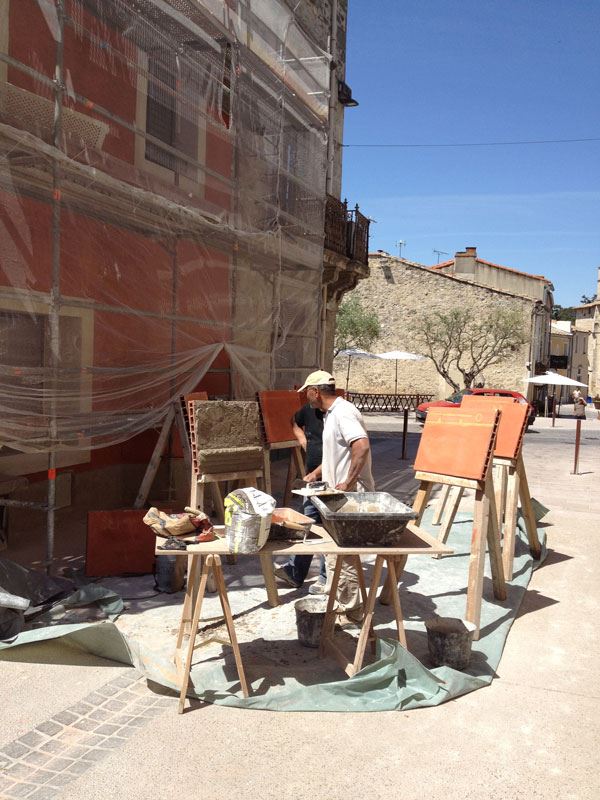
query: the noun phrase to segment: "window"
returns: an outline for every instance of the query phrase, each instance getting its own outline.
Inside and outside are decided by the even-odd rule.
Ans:
[[[21,445],[30,436],[38,435],[49,422],[51,411],[49,389],[51,359],[49,325],[49,305],[47,296],[3,288],[0,292],[0,364],[15,370],[6,369],[3,390],[4,419],[15,417],[15,432],[14,441],[5,440],[0,447],[0,472],[9,475],[25,474],[47,469],[47,452],[25,453]],[[91,408],[91,378],[81,368],[91,363],[93,343],[93,311],[63,304],[60,314],[60,379],[61,397],[57,411],[60,416],[69,419]],[[73,450],[58,455],[58,467],[89,461],[89,441],[82,434],[68,431],[62,434],[62,444]]]

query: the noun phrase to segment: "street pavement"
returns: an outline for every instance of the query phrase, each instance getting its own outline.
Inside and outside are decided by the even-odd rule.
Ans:
[[[549,556],[534,575],[508,639],[496,678],[489,687],[434,708],[378,713],[292,713],[243,710],[195,702],[182,717],[176,714],[177,699],[161,687],[151,686],[136,671],[55,642],[19,648],[0,664],[0,798],[152,800],[192,796],[207,800],[230,798],[345,800],[398,796],[406,800],[466,800],[492,797],[565,800],[595,800],[600,796],[598,720],[600,716],[598,609],[600,594],[597,568],[600,554],[600,422],[589,413],[583,424],[579,474],[573,474],[575,420],[538,420],[525,437],[524,454],[532,495],[551,509],[544,521]],[[369,415],[377,486],[409,500],[415,487],[410,465],[418,443],[420,427],[410,422],[407,460],[400,459],[401,416]]]

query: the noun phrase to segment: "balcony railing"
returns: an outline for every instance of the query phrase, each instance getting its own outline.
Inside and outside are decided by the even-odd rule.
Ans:
[[[334,252],[360,262],[366,265],[368,261],[369,228],[370,220],[359,211],[358,204],[354,209],[348,210],[347,200],[342,201],[328,194],[326,203],[325,222],[325,247]]]

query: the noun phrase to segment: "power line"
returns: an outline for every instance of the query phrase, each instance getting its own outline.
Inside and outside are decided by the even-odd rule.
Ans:
[[[600,141],[600,137],[594,138],[561,139],[547,140],[532,140],[510,141],[484,142],[448,143],[434,143],[430,144],[420,143],[403,143],[381,144],[343,144],[342,147],[347,148],[445,148],[468,147],[486,147],[503,146],[526,145],[537,145],[561,143],[571,143],[594,142]]]

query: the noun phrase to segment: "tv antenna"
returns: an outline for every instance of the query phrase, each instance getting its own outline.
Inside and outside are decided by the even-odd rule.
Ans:
[[[439,264],[440,262],[440,256],[443,255],[449,255],[449,253],[444,251],[436,250],[438,249],[433,249],[433,253],[438,255],[437,256],[437,262],[435,263]]]
[[[398,255],[401,259],[402,255],[402,248],[406,246],[406,241],[402,240],[401,240],[396,243],[398,248]]]

